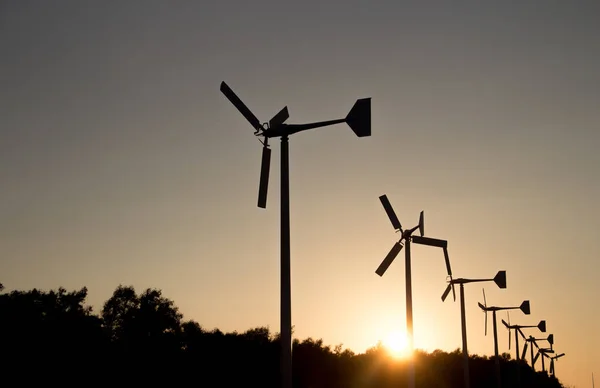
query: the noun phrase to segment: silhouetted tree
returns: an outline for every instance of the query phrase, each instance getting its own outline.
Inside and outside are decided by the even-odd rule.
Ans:
[[[159,289],[147,289],[138,295],[132,286],[119,285],[105,303],[100,316],[94,315],[91,308],[85,305],[87,288],[68,292],[63,287],[55,291],[14,291],[0,294],[0,363],[3,381],[19,381],[20,386],[36,383],[67,385],[100,384],[112,386],[165,384],[169,386],[188,385],[231,387],[246,386],[279,387],[279,334],[270,332],[269,327],[256,327],[241,333],[236,332],[224,333],[218,329],[206,330],[193,320],[184,321],[174,302],[164,297]],[[407,387],[407,360],[393,360],[381,342],[359,355],[339,345],[332,347],[324,344],[322,339],[293,340],[293,376],[295,388],[368,388]],[[438,350],[428,353],[415,351],[417,385],[429,387],[450,388],[463,387],[462,352],[457,349],[451,353]],[[513,360],[504,352],[500,357],[503,387],[515,387],[519,371],[523,388],[562,388],[559,381],[543,372],[535,372],[525,362]],[[471,388],[495,387],[494,358],[470,355]]]

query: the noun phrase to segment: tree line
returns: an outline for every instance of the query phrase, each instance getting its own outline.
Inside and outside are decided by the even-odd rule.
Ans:
[[[163,296],[161,290],[149,288],[138,294],[132,286],[118,286],[97,315],[86,303],[87,287],[69,292],[63,288],[47,291],[34,290],[5,292],[0,283],[0,380],[6,385],[26,386],[33,383],[58,384],[65,386],[107,384],[114,386],[143,384],[194,385],[201,387],[279,387],[279,336],[267,327],[252,328],[242,333],[235,332],[225,333],[217,329],[207,330],[194,320],[185,320],[173,301]],[[320,339],[307,338],[293,342],[293,368],[294,388],[368,388],[406,387],[407,364],[401,360],[394,360],[380,343],[359,355],[341,346],[328,346]],[[417,387],[459,388],[463,386],[462,354],[457,348],[454,352],[436,351],[429,353],[419,351],[415,352],[416,361]],[[562,387],[559,381],[543,372],[534,372],[526,363],[513,361],[506,352],[501,358],[503,387],[516,387],[518,370],[522,387]],[[472,355],[470,360],[471,388],[495,387],[494,359]]]

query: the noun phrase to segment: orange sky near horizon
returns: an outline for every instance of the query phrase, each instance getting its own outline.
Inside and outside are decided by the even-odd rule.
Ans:
[[[0,275],[6,290],[89,287],[89,302],[97,313],[119,284],[158,288],[179,307],[185,319],[194,319],[207,329],[239,332],[262,325],[279,332],[279,140],[274,141],[267,209],[256,208],[261,148],[250,126],[218,89],[225,80],[262,122],[268,120],[284,106],[288,106],[291,124],[343,118],[358,98],[372,97],[372,137],[359,138],[345,125],[313,130],[290,137],[292,316],[296,339],[315,338],[361,352],[405,328],[404,258],[402,253],[381,278],[374,271],[398,238],[377,197],[386,194],[405,228],[417,225],[421,209],[425,212],[425,236],[447,240],[454,277],[492,278],[499,269],[507,272],[507,289],[498,289],[492,282],[465,285],[469,353],[493,355],[491,317],[484,337],[484,315],[478,307],[484,286],[488,305],[517,306],[525,299],[531,300],[531,316],[511,310],[511,323],[534,324],[545,318],[548,332],[526,331],[539,338],[554,333],[556,350],[567,354],[556,363],[557,377],[568,386],[589,387],[592,372],[600,376],[600,338],[595,331],[600,314],[598,272],[600,216],[600,152],[600,51],[597,2],[504,2],[496,4],[403,1],[370,3],[306,1],[292,4],[263,0],[254,2],[181,2],[175,7],[159,1],[101,3],[63,0],[50,3],[7,2],[0,4],[0,164]],[[461,346],[459,301],[439,300],[447,284],[442,249],[412,245],[414,333],[416,349],[453,351]],[[508,333],[498,320],[500,352],[508,352]]]

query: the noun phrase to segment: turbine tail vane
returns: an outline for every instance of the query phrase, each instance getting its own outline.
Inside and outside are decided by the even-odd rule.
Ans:
[[[371,135],[371,98],[364,98],[356,101],[354,105],[346,117],[345,120],[348,125],[358,137],[365,137]]]
[[[530,302],[529,300],[525,300],[520,306],[520,308],[524,314],[529,315],[530,315]]]
[[[502,270],[501,272],[500,270],[494,278],[493,281],[497,284],[499,288],[504,289],[506,288],[506,271]]]

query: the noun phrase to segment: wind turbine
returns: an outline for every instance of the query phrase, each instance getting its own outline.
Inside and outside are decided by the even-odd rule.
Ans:
[[[432,238],[424,237],[424,212],[421,211],[418,225],[410,229],[403,230],[400,222],[385,193],[379,197],[380,201],[390,220],[395,230],[401,234],[399,241],[395,243],[387,255],[375,271],[377,275],[382,276],[403,248],[405,247],[406,308],[407,331],[409,350],[412,354],[414,347],[413,320],[412,301],[411,268],[411,241],[418,244],[442,248],[444,253],[447,272],[450,279],[452,275],[447,247],[447,241]],[[409,373],[409,387],[414,388],[415,384],[415,370],[414,359],[411,358]],[[413,236],[413,234],[418,228],[421,236]]]
[[[468,279],[462,278],[454,279],[450,278],[449,283],[441,298],[444,302],[451,290],[453,290],[455,284],[459,284],[461,315],[462,339],[462,347],[464,366],[464,384],[465,388],[469,388],[470,384],[469,363],[467,345],[466,322],[464,295],[464,284],[475,282],[486,282],[491,281],[495,282],[498,287],[502,289],[506,289],[506,271],[502,270],[497,273],[495,277],[491,279]]]
[[[552,349],[554,341],[553,333],[546,338],[535,338],[531,335],[527,338],[524,346],[521,359],[525,360],[526,351],[530,342],[532,344],[530,350],[531,367],[535,372],[535,362],[537,359],[537,357],[534,358],[534,353],[533,346],[535,346],[539,351],[540,347],[537,343],[539,341],[548,341]]]
[[[541,320],[538,325],[510,325],[510,319],[508,311],[507,314],[508,323],[502,319],[502,322],[509,332],[509,351],[511,347],[511,330],[515,331],[516,358],[518,362],[521,358],[519,350],[519,334],[524,339],[528,338],[523,334],[521,329],[526,328],[533,328],[537,327],[542,332],[546,332],[546,320]]]
[[[546,324],[545,320],[540,321],[538,325],[511,325],[509,312],[507,310],[507,315],[508,323],[502,319],[502,322],[509,332],[509,351],[511,347],[511,337],[512,331],[510,330],[515,330],[516,358],[518,363],[521,359],[521,355],[519,349],[519,336],[526,340],[527,337],[523,334],[522,329],[525,328],[532,328],[536,327],[540,329],[540,331],[545,332],[546,330]],[[517,386],[521,387],[521,366],[517,364]],[[524,351],[523,356],[524,360],[525,353]],[[525,347],[527,344],[525,342]]]
[[[486,298],[484,289],[482,289],[483,293],[484,305],[478,302],[478,306],[482,309],[485,314],[485,334],[487,337],[487,315],[488,311],[492,311],[493,327],[494,343],[495,363],[497,386],[500,388],[501,384],[500,363],[498,352],[497,323],[496,316],[496,312],[501,310],[505,310],[520,309],[524,314],[529,315],[530,313],[530,304],[529,300],[523,301],[520,306],[514,307],[507,307],[487,306]]]
[[[347,123],[358,137],[371,136],[371,98],[358,99],[347,116],[341,119],[304,124],[283,124],[290,117],[286,106],[268,122],[262,124],[226,83],[222,82],[219,89],[247,120],[255,130],[254,135],[263,138],[261,142],[263,146],[258,199],[258,207],[266,208],[271,152],[268,142],[270,138],[281,137],[281,189],[280,193],[281,219],[280,241],[281,282],[280,318],[281,332],[281,368],[282,388],[292,388],[291,329],[291,292],[290,259],[289,167],[289,136],[302,131],[343,123]]]
[[[555,365],[554,367],[555,360],[557,360],[562,357],[565,356],[565,353],[561,353],[550,357],[551,361],[550,362],[550,374],[555,377]]]
[[[544,372],[546,372],[545,367],[545,361],[544,363],[545,358],[549,358],[551,357],[547,354],[554,354],[554,350],[550,348],[538,348],[538,351],[534,359],[534,360],[533,364],[538,358],[541,354],[542,370]]]

